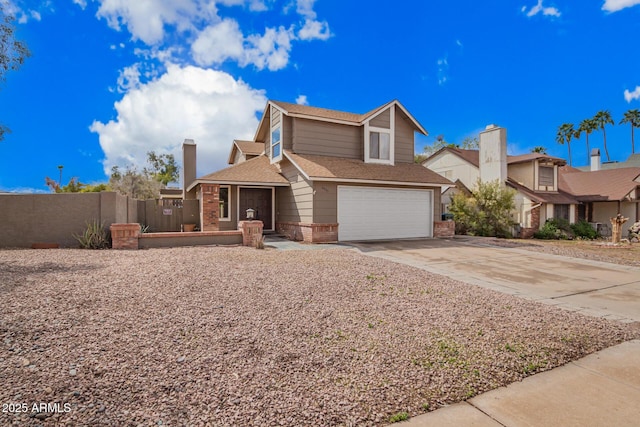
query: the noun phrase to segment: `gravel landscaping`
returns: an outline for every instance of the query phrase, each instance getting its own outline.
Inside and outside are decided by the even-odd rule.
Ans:
[[[484,239],[486,243],[495,246],[519,248],[539,252],[611,263],[630,266],[640,267],[640,243],[629,243],[613,244],[605,239],[601,239],[593,241],[585,240],[536,240],[482,238],[474,237],[474,239]]]
[[[28,250],[0,250],[0,404],[0,425],[220,426],[383,425],[402,412],[414,416],[524,378],[626,340],[640,337],[638,327],[585,316],[461,283],[414,268],[363,255],[348,249],[301,251],[259,250],[241,247],[200,247],[130,251]],[[35,410],[33,404],[49,403],[49,408]]]

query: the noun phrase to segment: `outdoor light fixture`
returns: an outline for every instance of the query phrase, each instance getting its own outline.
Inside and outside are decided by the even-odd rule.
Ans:
[[[255,211],[252,209],[250,208],[246,210],[246,218],[249,220],[253,220],[254,218]]]

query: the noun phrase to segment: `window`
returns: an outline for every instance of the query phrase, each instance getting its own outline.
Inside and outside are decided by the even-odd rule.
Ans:
[[[271,147],[272,151],[271,155],[272,159],[277,159],[281,154],[281,128],[279,127],[273,130],[272,129],[271,138]]]
[[[546,166],[539,166],[539,186],[549,186],[554,187],[554,168]]]
[[[370,132],[370,148],[369,155],[370,159],[385,160],[390,160],[390,134],[382,132]]]
[[[230,208],[229,204],[230,196],[230,186],[220,186],[219,203],[219,220],[230,221]]]
[[[393,103],[388,109],[380,112],[373,116],[364,123],[364,131],[363,135],[364,143],[364,161],[367,163],[375,163],[393,165],[395,160],[395,106]],[[389,122],[384,119],[377,120],[377,116],[385,112],[389,111]]]
[[[570,209],[568,204],[555,204],[554,207],[554,218],[557,219],[564,219],[568,221],[569,221],[569,215]]]

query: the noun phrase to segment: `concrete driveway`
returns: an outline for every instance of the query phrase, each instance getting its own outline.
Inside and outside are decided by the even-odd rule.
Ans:
[[[356,243],[351,245],[364,254],[383,258],[423,269],[469,283],[586,314],[626,322],[640,321],[640,268],[528,251],[524,249],[498,247],[489,245],[488,240],[462,236],[449,240],[436,239]]]

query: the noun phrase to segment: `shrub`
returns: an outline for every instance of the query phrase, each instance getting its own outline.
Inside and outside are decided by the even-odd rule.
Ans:
[[[93,220],[90,222],[86,222],[86,228],[82,234],[73,236],[79,243],[81,248],[86,249],[105,249],[110,247],[109,235],[102,222],[98,222],[97,220]]]
[[[568,221],[564,219],[553,219],[553,218],[546,221],[542,228],[534,233],[534,238],[538,239],[547,240],[552,240],[554,239],[559,240],[574,239],[574,233]]]
[[[510,237],[510,229],[513,224],[511,213],[515,207],[514,199],[515,191],[501,186],[497,181],[486,183],[478,181],[470,196],[460,191],[454,195],[450,209],[456,222],[456,231],[464,231],[469,234],[481,236]]]
[[[586,239],[593,240],[599,237],[599,234],[593,226],[584,220],[579,220],[581,221],[575,223],[571,225],[571,228],[576,237]]]

